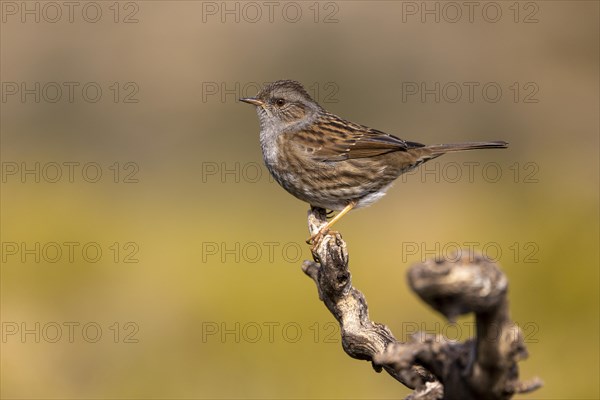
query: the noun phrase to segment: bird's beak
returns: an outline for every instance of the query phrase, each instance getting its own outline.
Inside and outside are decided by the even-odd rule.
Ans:
[[[265,103],[261,100],[256,98],[240,98],[239,100],[243,102],[251,104],[257,106],[261,106],[261,108],[264,104]]]

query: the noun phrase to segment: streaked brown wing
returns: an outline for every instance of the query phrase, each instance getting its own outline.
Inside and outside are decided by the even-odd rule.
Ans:
[[[311,143],[309,152],[316,161],[340,161],[352,159],[373,157],[396,151],[405,151],[411,148],[424,146],[418,143],[408,142],[387,133],[343,120],[332,114],[325,114],[315,126],[305,132],[306,136],[306,144]]]

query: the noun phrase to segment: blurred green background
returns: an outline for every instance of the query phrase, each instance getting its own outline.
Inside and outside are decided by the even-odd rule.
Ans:
[[[270,180],[262,164],[255,111],[236,98],[255,94],[259,85],[278,79],[299,79],[325,108],[352,120],[422,143],[499,139],[510,141],[510,150],[450,154],[399,180],[378,204],[345,217],[338,227],[349,245],[354,283],[367,297],[372,319],[387,324],[401,340],[419,328],[463,340],[472,335],[472,317],[449,326],[411,293],[404,278],[409,264],[451,250],[455,243],[476,248],[497,259],[509,278],[512,316],[525,332],[530,358],[520,364],[522,380],[539,375],[546,385],[527,399],[599,398],[599,274],[598,261],[599,2],[590,1],[476,2],[471,10],[462,3],[367,1],[329,2],[203,2],[197,1],[75,2],[71,9],[61,3],[3,1],[0,47],[2,188],[1,193],[1,397],[18,399],[167,398],[399,398],[411,392],[384,374],[375,374],[368,363],[351,359],[342,352],[336,322],[319,300],[314,284],[299,269],[307,257],[306,205],[290,196]]]

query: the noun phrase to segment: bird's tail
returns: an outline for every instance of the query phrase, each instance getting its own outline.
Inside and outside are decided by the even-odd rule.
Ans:
[[[461,143],[445,144],[441,144],[429,145],[425,147],[430,153],[433,156],[438,156],[448,152],[464,151],[468,150],[481,149],[504,148],[508,148],[508,143],[504,141],[490,141],[486,142],[469,142]]]

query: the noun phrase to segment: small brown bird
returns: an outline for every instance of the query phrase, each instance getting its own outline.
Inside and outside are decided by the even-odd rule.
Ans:
[[[260,141],[265,164],[276,181],[291,194],[313,206],[340,212],[309,240],[315,245],[331,226],[352,209],[368,206],[381,198],[399,175],[415,168],[421,164],[449,152],[491,148],[507,148],[507,142],[497,141],[429,145],[403,140],[390,134],[345,120],[328,112],[312,99],[300,83],[289,80],[280,80],[263,87],[254,98],[242,98],[241,101],[255,105],[260,123]]]

